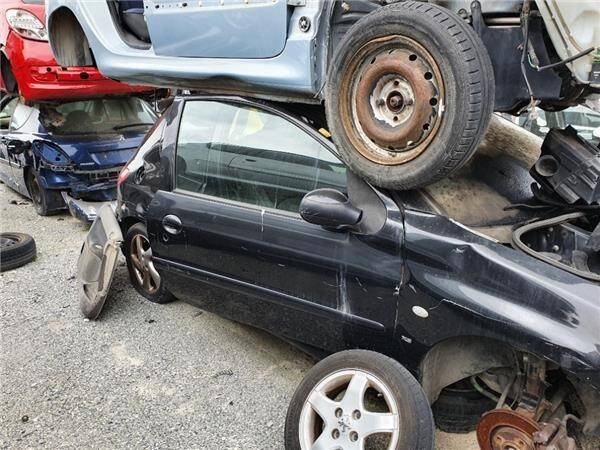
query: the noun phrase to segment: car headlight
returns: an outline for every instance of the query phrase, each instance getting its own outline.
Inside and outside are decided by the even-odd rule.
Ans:
[[[42,41],[48,41],[48,35],[44,24],[33,14],[27,11],[19,9],[11,9],[6,11],[6,18],[11,29],[24,38]]]
[[[45,162],[52,165],[57,166],[68,166],[72,164],[72,162],[70,158],[60,150],[49,144],[45,143],[37,143],[36,147],[37,153],[41,158]]]

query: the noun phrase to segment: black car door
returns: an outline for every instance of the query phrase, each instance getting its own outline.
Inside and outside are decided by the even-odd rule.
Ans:
[[[158,191],[148,211],[148,226],[156,262],[169,288],[177,295],[218,313],[268,330],[274,333],[317,347],[336,350],[355,344],[368,335],[371,343],[392,333],[395,320],[397,293],[401,275],[400,238],[395,234],[393,239],[329,230],[306,222],[297,214],[300,201],[307,192],[325,187],[346,191],[346,168],[324,143],[297,124],[273,111],[260,108],[255,105],[214,101],[188,101],[185,106],[179,128],[173,192]]]

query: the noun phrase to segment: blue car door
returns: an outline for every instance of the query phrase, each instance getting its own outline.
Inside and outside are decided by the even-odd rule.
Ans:
[[[145,0],[144,14],[155,54],[163,56],[220,58],[271,58],[281,53],[285,46],[288,22],[287,17],[288,9],[286,0],[209,0],[182,2],[173,2],[169,0]]]

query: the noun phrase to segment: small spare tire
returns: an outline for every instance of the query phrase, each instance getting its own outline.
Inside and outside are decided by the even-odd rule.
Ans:
[[[33,237],[27,234],[12,232],[0,233],[0,272],[7,271],[24,265],[34,260],[36,256],[36,246]]]
[[[328,125],[341,156],[351,169],[371,183],[384,188],[411,189],[432,183],[451,174],[471,157],[485,133],[493,111],[495,86],[493,69],[488,52],[473,28],[456,14],[445,8],[423,2],[405,1],[381,7],[357,21],[348,31],[337,49],[328,69],[325,102]]]

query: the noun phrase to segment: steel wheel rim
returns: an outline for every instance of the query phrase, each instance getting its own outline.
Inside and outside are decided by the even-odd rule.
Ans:
[[[21,238],[17,236],[4,234],[5,235],[0,235],[0,248],[4,249],[10,247],[23,241]]]
[[[311,390],[302,408],[299,425],[299,436],[301,450],[319,450],[340,448],[363,450],[365,439],[374,434],[390,434],[388,449],[395,449],[398,442],[400,418],[398,406],[388,386],[372,373],[362,369],[346,369],[331,374],[324,378]],[[381,394],[389,412],[374,412],[366,409],[364,403],[365,394],[368,388],[373,388]],[[345,388],[344,396],[339,400],[335,400],[330,397]]]
[[[136,234],[132,240],[130,248],[130,257],[136,281],[139,287],[147,293],[152,294],[156,293],[160,286],[160,277],[153,264],[152,259],[152,252],[149,241],[143,234]]]
[[[353,145],[365,158],[382,165],[399,165],[411,161],[423,153],[439,131],[443,116],[445,101],[444,81],[435,59],[423,46],[410,38],[395,35],[373,40],[364,45],[353,57],[342,83],[341,90],[349,94],[340,97],[340,115]]]

